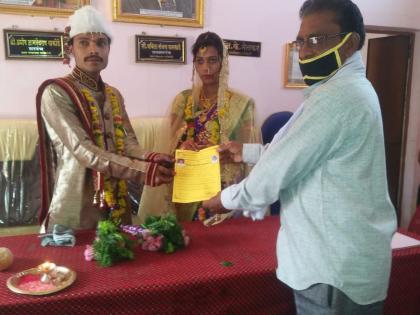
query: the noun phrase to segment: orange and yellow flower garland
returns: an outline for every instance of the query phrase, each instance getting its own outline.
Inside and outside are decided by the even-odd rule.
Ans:
[[[101,194],[101,204],[111,210],[110,217],[114,222],[118,222],[127,209],[127,204],[126,200],[127,192],[127,185],[125,180],[118,180],[116,192],[112,184],[110,176],[105,176],[103,186],[103,194]],[[107,86],[106,85],[105,90],[106,97],[110,99],[111,106],[112,110],[114,130],[114,138],[116,149],[116,153],[120,155],[124,155],[124,140],[125,134],[123,126],[123,121],[121,113],[121,107],[118,100],[111,87]],[[102,124],[97,106],[95,100],[88,89],[81,89],[82,92],[88,102],[90,111],[92,118],[92,129],[96,145],[102,149],[106,150],[104,134]]]

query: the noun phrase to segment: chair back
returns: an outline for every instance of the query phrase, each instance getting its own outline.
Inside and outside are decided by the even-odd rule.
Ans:
[[[267,144],[267,143],[271,142],[274,136],[287,122],[294,113],[287,111],[282,111],[275,113],[271,114],[264,122],[261,128],[261,131],[263,140],[263,144]],[[280,203],[281,202],[277,201],[270,206],[270,211],[271,215],[278,215],[280,211]]]
[[[270,142],[274,136],[287,122],[293,114],[292,112],[286,111],[282,111],[280,112],[274,113],[269,116],[264,122],[261,128],[263,143],[266,144]]]

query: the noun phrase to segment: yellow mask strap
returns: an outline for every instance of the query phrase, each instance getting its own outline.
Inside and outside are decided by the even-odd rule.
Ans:
[[[351,32],[347,34],[339,44],[335,46],[321,54],[312,58],[307,59],[303,60],[299,59],[300,64],[304,64],[312,62],[321,58],[333,52],[335,52],[339,66],[341,66],[341,59],[338,53],[338,49],[342,47],[347,41],[353,33]]]
[[[302,78],[305,80],[307,79],[311,80],[315,80],[320,81],[335,74],[338,71],[336,70],[334,71],[328,75],[324,76],[314,76],[306,75]]]

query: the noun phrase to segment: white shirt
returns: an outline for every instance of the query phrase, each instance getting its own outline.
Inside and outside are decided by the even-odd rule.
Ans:
[[[332,77],[306,89],[304,102],[299,110],[266,148],[256,145],[245,145],[243,155],[245,162],[258,162],[246,179],[223,190],[221,196],[223,206],[228,209],[263,209],[280,198],[282,206],[280,231],[277,240],[277,255],[279,263],[277,274],[279,279],[294,289],[303,290],[316,283],[329,284],[341,290],[357,304],[369,304],[386,299],[391,263],[391,238],[396,229],[395,211],[388,194],[386,174],[383,129],[379,101],[373,88],[365,76],[365,70],[360,53],[358,52],[347,60],[341,69]]]

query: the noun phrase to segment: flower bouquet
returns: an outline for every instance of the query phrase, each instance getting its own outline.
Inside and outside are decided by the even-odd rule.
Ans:
[[[177,221],[175,214],[168,214],[161,216],[151,216],[147,217],[145,223],[140,226],[121,226],[123,231],[137,237],[144,250],[153,251],[157,251],[162,250],[166,253],[171,253],[180,248],[187,246],[189,243],[190,239],[181,225]]]
[[[87,245],[84,254],[87,261],[96,260],[101,266],[108,267],[119,261],[134,258],[133,249],[135,245],[140,243],[143,250],[154,251],[162,250],[166,253],[172,253],[177,249],[188,246],[190,239],[183,228],[178,222],[174,213],[162,216],[149,216],[144,224],[140,226],[130,225],[119,225],[112,220],[100,221],[98,225],[97,237],[94,241],[92,246]],[[136,238],[134,239],[130,238],[129,235]]]
[[[85,251],[85,259],[89,261],[92,260],[96,260],[100,265],[105,267],[112,266],[115,262],[128,259],[133,259],[134,257],[133,249],[135,245],[135,241],[130,239],[128,236],[121,232],[117,224],[111,220],[105,220],[98,223],[97,237],[94,241],[92,246],[88,245]]]

